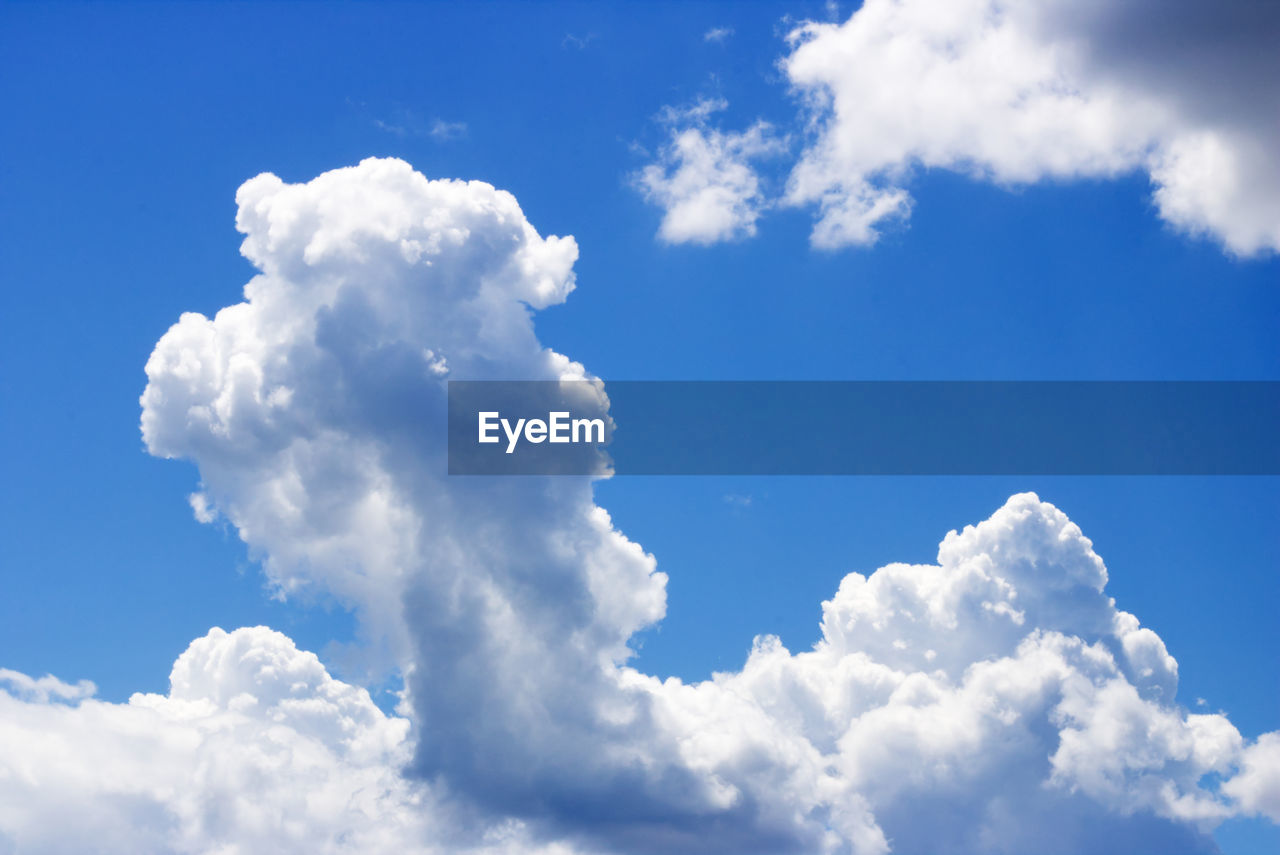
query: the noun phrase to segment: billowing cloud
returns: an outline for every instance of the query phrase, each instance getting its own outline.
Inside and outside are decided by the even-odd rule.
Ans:
[[[709,126],[708,117],[728,106],[723,99],[704,99],[685,109],[667,108],[660,119],[670,137],[655,160],[633,177],[646,198],[665,211],[658,234],[662,242],[708,244],[755,235],[756,222],[767,203],[760,177],[753,162],[785,151],[785,143],[766,122],[758,122],[744,131],[723,131]]]
[[[4,697],[0,783],[21,797],[0,800],[0,831],[23,852],[63,851],[51,830],[73,810],[108,851],[412,851],[416,841],[446,852],[480,845],[628,853],[886,853],[1146,851],[1213,852],[1209,831],[1226,816],[1275,812],[1276,737],[1246,740],[1223,715],[1192,714],[1177,703],[1177,664],[1159,637],[1106,596],[1107,569],[1087,538],[1060,510],[1030,494],[1017,495],[986,521],[944,538],[935,565],[893,565],[846,577],[824,608],[819,643],[794,654],[773,637],[758,637],[742,669],[698,683],[655,679],[628,664],[630,638],[665,614],[665,576],[595,503],[590,478],[452,478],[445,474],[445,380],[587,378],[585,368],[537,343],[531,311],[565,300],[573,286],[574,241],[538,235],[511,196],[479,182],[429,181],[398,160],[370,160],[294,186],[263,174],[238,192],[244,254],[262,271],[245,286],[245,300],[208,318],[188,313],[163,336],[148,363],[142,427],[152,453],[195,460],[202,481],[194,511],[232,523],[284,597],[331,596],[356,611],[375,657],[405,676],[403,716],[384,716],[360,689],[332,680],[314,658],[268,630],[209,634],[178,660],[169,695],[102,705],[46,679],[43,697],[18,678],[19,699]]]
[[[469,815],[455,812],[424,784],[404,778],[399,769],[410,758],[409,721],[381,713],[364,690],[333,679],[313,654],[300,651],[283,635],[258,626],[227,633],[217,628],[195,642],[174,662],[168,695],[136,694],[124,705],[101,702],[78,692],[31,695],[22,676],[7,671],[0,679],[0,851],[20,853],[365,853],[512,852],[533,850],[516,822],[468,828]]]
[[[331,594],[358,607],[378,645],[397,659],[406,649],[403,602],[415,573],[451,551],[452,493],[432,489],[444,474],[444,379],[449,376],[530,378],[581,377],[582,367],[540,346],[533,334],[528,310],[558,303],[573,289],[577,248],[572,238],[540,238],[525,220],[513,196],[477,182],[428,181],[398,160],[368,160],[359,167],[327,173],[309,184],[288,186],[272,175],[258,176],[239,189],[237,227],[246,234],[242,252],[263,271],[245,286],[246,302],[221,310],[214,319],[188,313],[164,336],[146,366],[150,381],[143,398],[142,433],[152,453],[201,460],[203,489],[192,501],[202,519],[220,512],[264,562],[268,577],[284,595]],[[423,514],[417,500],[439,504],[438,512]]]
[[[1236,800],[1245,813],[1262,815],[1280,824],[1280,733],[1272,732],[1261,736],[1255,743],[1244,751],[1241,761],[1241,772],[1223,785],[1224,793]]]
[[[1246,0],[1208,4],[1187,0],[1114,3],[1102,0],[869,0],[844,23],[807,23],[790,33],[791,52],[782,64],[790,82],[805,103],[816,134],[790,176],[787,198],[793,203],[819,205],[813,244],[825,248],[872,243],[885,223],[908,216],[911,201],[907,188],[915,171],[942,168],[1011,186],[1051,179],[1103,178],[1141,169],[1151,176],[1155,206],[1162,218],[1182,231],[1210,236],[1240,256],[1280,249],[1280,162],[1274,142],[1280,134],[1280,67],[1280,7]]]

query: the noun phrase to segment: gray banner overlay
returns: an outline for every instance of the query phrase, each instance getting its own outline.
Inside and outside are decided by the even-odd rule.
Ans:
[[[583,381],[449,381],[448,462],[450,474],[689,475],[1034,475],[1280,475],[1280,382],[1135,381],[1131,382],[615,381],[594,384]]]

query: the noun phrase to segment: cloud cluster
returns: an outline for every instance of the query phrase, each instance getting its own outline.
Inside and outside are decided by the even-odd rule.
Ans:
[[[944,169],[1007,186],[1144,172],[1151,178],[1155,210],[1173,228],[1219,241],[1229,253],[1244,256],[1280,249],[1280,161],[1274,141],[1280,136],[1280,6],[1244,0],[1208,4],[1194,0],[1141,0],[1116,4],[1106,0],[868,0],[843,23],[806,23],[792,30],[782,68],[803,109],[797,122],[810,136],[786,183],[785,203],[818,207],[812,243],[826,249],[873,243],[886,225],[907,219],[911,209],[910,182],[921,170]],[[669,210],[663,197],[649,197]]]
[[[787,145],[767,123],[759,122],[742,132],[727,132],[709,127],[708,118],[728,105],[723,99],[704,99],[685,109],[666,109],[661,118],[670,140],[661,148],[657,160],[643,168],[633,179],[646,198],[665,211],[657,236],[664,242],[706,244],[755,236],[757,220],[768,203],[754,161],[784,152]]]
[[[755,719],[777,735],[799,736],[820,755],[834,783],[862,797],[892,852],[957,852],[1214,851],[1201,834],[1227,816],[1260,811],[1278,820],[1273,801],[1277,768],[1272,734],[1249,746],[1223,715],[1191,715],[1174,702],[1178,667],[1157,635],[1105,596],[1106,570],[1087,539],[1060,511],[1029,493],[1013,497],[987,521],[946,536],[934,566],[889,565],[868,576],[850,574],[823,608],[822,637],[813,650],[792,655],[774,638],[759,638],[743,670],[699,686],[665,687],[673,707],[693,707],[684,725],[694,732],[714,721],[711,730],[722,743],[735,724]],[[1210,774],[1230,779],[1220,793],[1205,781]],[[853,851],[882,851],[866,840]]]
[[[629,638],[665,612],[665,579],[652,558],[614,529],[585,478],[453,479],[444,474],[444,382],[449,378],[582,378],[585,369],[537,343],[529,310],[563,301],[573,286],[573,240],[539,237],[510,196],[481,183],[429,181],[399,161],[373,160],[295,186],[261,175],[238,193],[245,254],[262,272],[246,286],[246,301],[208,318],[188,314],[163,337],[149,362],[142,430],[153,453],[192,458],[201,468],[203,509],[229,518],[284,593],[320,589],[353,606],[404,675],[416,736],[412,769],[494,817],[519,817],[537,835],[617,851],[938,851],[944,840],[997,850],[1006,843],[1067,851],[1089,842],[1065,833],[1063,815],[1090,833],[1162,838],[1166,851],[1196,851],[1202,830],[1250,799],[1200,786],[1205,773],[1226,778],[1244,760],[1245,742],[1221,716],[1189,716],[1173,704],[1177,668],[1156,635],[1110,604],[1101,560],[1061,513],[1029,496],[1018,497],[988,522],[947,539],[936,567],[886,567],[867,579],[851,575],[825,610],[822,643],[795,657],[762,638],[742,672],[697,685],[658,681],[627,666]],[[934,803],[945,816],[932,823],[914,822],[912,805]]]
[[[208,318],[188,313],[162,337],[148,363],[141,427],[153,454],[193,459],[201,471],[196,515],[230,521],[285,597],[332,596],[358,613],[372,656],[405,676],[402,716],[384,716],[361,690],[329,678],[317,660],[266,629],[210,633],[177,661],[169,696],[136,696],[123,706],[76,699],[84,691],[7,675],[18,696],[0,695],[0,834],[21,852],[84,850],[55,836],[73,815],[107,851],[462,851],[472,847],[616,853],[887,853],[1148,851],[1213,852],[1209,831],[1226,816],[1262,813],[1279,820],[1277,736],[1246,740],[1223,715],[1192,714],[1176,703],[1177,665],[1158,636],[1106,596],[1107,571],[1089,541],[1061,511],[1030,494],[1014,496],[988,520],[945,537],[935,565],[893,565],[846,577],[824,609],[819,644],[794,654],[773,637],[757,638],[742,670],[697,683],[657,679],[629,665],[631,636],[665,614],[665,578],[650,555],[615,529],[586,477],[449,478],[444,460],[446,379],[590,379],[584,367],[538,344],[531,311],[563,301],[573,287],[574,241],[538,235],[511,196],[481,182],[429,181],[398,160],[369,160],[293,186],[267,174],[248,181],[237,195],[244,253],[261,272],[245,286],[245,300]]]

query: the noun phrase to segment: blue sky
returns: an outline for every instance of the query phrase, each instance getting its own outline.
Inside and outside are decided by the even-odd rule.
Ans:
[[[661,212],[636,189],[634,177],[668,141],[662,108],[724,98],[719,127],[744,129],[759,118],[798,135],[796,96],[779,68],[790,20],[833,18],[821,3],[743,4],[7,4],[0,13],[0,89],[8,116],[0,133],[1,300],[0,374],[5,597],[0,597],[0,667],[97,683],[101,699],[123,703],[133,691],[165,692],[172,660],[208,628],[269,625],[320,656],[339,679],[356,621],[334,597],[276,601],[231,523],[197,524],[185,499],[201,477],[193,464],[149,457],[137,432],[144,365],[156,342],[184,311],[213,312],[238,301],[252,272],[234,228],[236,187],[263,171],[296,183],[374,155],[401,157],[429,178],[476,178],[512,192],[538,232],[577,238],[577,291],[537,315],[538,340],[610,379],[1280,379],[1280,263],[1273,252],[1237,258],[1211,235],[1189,235],[1161,218],[1145,171],[1008,185],[934,167],[915,170],[910,220],[887,225],[874,246],[812,249],[813,208],[779,205],[761,213],[756,236],[704,247],[657,240]],[[666,619],[641,634],[638,669],[691,681],[741,667],[756,633],[777,633],[793,652],[818,640],[819,607],[849,571],[868,573],[892,561],[931,563],[944,533],[987,518],[1013,493],[1032,489],[1078,522],[1110,569],[1109,595],[1158,633],[1179,663],[1179,702],[1224,711],[1247,738],[1280,728],[1274,613],[1280,600],[1280,495],[1275,477],[1240,478],[621,478],[597,485],[596,499],[669,576]],[[1280,842],[1265,820],[1234,819],[1216,832],[1225,853],[1251,855]],[[762,182],[777,191],[785,179],[789,155],[762,167]],[[713,27],[733,30],[721,41],[704,38]]]

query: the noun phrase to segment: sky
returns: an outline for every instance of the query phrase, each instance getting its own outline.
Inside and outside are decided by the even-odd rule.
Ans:
[[[7,4],[0,8],[0,219],[3,587],[0,640],[0,852],[122,851],[744,852],[1104,851],[1263,853],[1280,842],[1280,688],[1276,680],[1280,497],[1275,477],[572,478],[508,486],[450,481],[432,468],[442,450],[432,419],[442,376],[592,376],[612,380],[1280,380],[1280,186],[1277,18],[1265,5],[904,0],[896,4]]]

